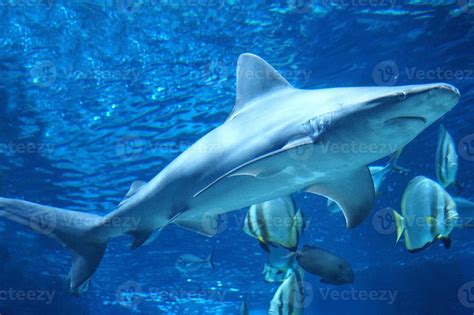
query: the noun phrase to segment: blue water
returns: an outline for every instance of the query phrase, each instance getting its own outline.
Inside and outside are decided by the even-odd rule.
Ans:
[[[238,0],[136,0],[69,1],[65,0],[1,0],[0,8],[0,195],[75,210],[103,214],[113,210],[136,179],[149,180],[192,143],[225,120],[233,105],[235,96],[235,65],[240,53],[251,52],[261,56],[283,73],[292,84],[301,88],[371,85],[415,84],[444,81],[455,85],[462,93],[461,102],[441,120],[457,142],[474,133],[474,57],[474,7],[466,1],[354,1],[313,1],[285,2]],[[265,255],[256,241],[240,231],[245,209],[225,216],[225,228],[215,238],[207,238],[170,225],[153,244],[129,251],[130,240],[127,236],[112,241],[87,293],[78,298],[65,293],[64,279],[70,268],[70,254],[55,242],[15,224],[0,220],[0,314],[238,314],[242,299],[247,296],[251,314],[264,314],[278,285],[264,283],[262,273]],[[474,238],[472,229],[458,229],[453,232],[453,245],[448,251],[439,242],[417,254],[409,254],[401,243],[395,245],[395,236],[379,210],[389,207],[399,209],[401,196],[408,180],[420,174],[435,178],[434,159],[437,141],[438,122],[426,130],[407,147],[399,163],[411,171],[407,174],[390,174],[383,186],[372,215],[360,226],[348,231],[341,214],[329,214],[324,199],[300,193],[295,195],[295,201],[311,221],[301,243],[322,246],[340,255],[352,264],[356,274],[355,284],[337,287],[321,284],[318,277],[306,275],[313,290],[304,314],[473,314],[474,292],[465,291],[474,277]],[[205,257],[212,252],[215,256],[216,269],[184,275],[175,269],[176,258],[185,252]],[[458,181],[463,187],[460,197],[474,198],[472,150],[461,151]]]

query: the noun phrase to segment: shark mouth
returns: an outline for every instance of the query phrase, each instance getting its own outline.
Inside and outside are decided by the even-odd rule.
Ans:
[[[413,124],[425,124],[428,122],[427,121],[424,117],[416,116],[399,116],[401,117],[392,118],[385,121],[384,120],[384,124],[408,124],[412,123]]]

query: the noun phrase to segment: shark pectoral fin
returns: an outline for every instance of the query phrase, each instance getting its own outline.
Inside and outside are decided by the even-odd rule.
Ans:
[[[236,82],[237,88],[235,105],[232,112],[229,116],[228,120],[234,118],[249,102],[258,97],[278,89],[287,88],[292,88],[291,84],[282,77],[274,68],[261,58],[253,54],[246,53],[239,56],[237,64]]]
[[[197,233],[206,236],[211,237],[216,236],[219,225],[219,215],[205,215],[200,219],[177,219],[174,223],[179,226],[183,228]]]
[[[372,209],[375,197],[375,193],[372,179],[368,167],[365,167],[346,173],[343,177],[333,178],[327,181],[315,184],[307,188],[305,191],[323,196],[336,202],[342,210],[346,219],[347,227],[352,228],[360,224],[368,215]]]

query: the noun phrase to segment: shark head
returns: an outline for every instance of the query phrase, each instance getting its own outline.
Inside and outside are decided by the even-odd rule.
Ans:
[[[374,91],[371,93],[367,93],[369,97],[366,101],[359,104],[355,112],[355,117],[366,117],[362,120],[367,123],[366,127],[376,133],[376,138],[391,139],[390,142],[402,146],[418,135],[422,131],[454,107],[460,99],[460,93],[454,86],[443,83],[435,83],[437,84],[414,85],[384,88],[367,88]]]
[[[307,123],[316,142],[337,150],[341,159],[347,159],[347,155],[351,155],[351,164],[358,158],[361,165],[370,163],[400,149],[411,141],[425,129],[453,108],[459,101],[460,93],[454,86],[444,83],[413,85],[393,87],[368,87],[328,89],[308,91],[304,98],[309,99],[314,99],[314,112],[306,111],[310,117]]]

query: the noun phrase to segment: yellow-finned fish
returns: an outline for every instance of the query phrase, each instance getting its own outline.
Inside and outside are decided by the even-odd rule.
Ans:
[[[460,224],[459,216],[456,202],[444,188],[438,183],[424,176],[418,176],[410,181],[403,195],[401,206],[401,215],[394,210],[394,216],[397,228],[397,243],[404,235],[405,247],[410,251],[417,251],[423,249],[437,239],[442,240],[446,247],[449,248],[451,243],[450,235],[454,228]]]
[[[270,303],[270,306],[268,314],[271,315],[302,315],[304,311],[305,294],[304,291],[304,273],[300,268],[291,274],[280,286],[277,290],[273,298]]]
[[[296,211],[295,205],[291,196],[286,196],[251,206],[245,219],[243,228],[244,232],[253,237],[258,239],[268,253],[268,245],[277,246],[281,246],[291,250],[295,250],[298,244],[299,238],[304,230],[304,221],[301,210]]]
[[[436,173],[438,180],[443,186],[443,187],[447,187],[452,184],[458,185],[456,182],[456,176],[458,169],[458,155],[456,151],[456,146],[452,137],[442,124],[439,130],[439,138],[436,156]]]

